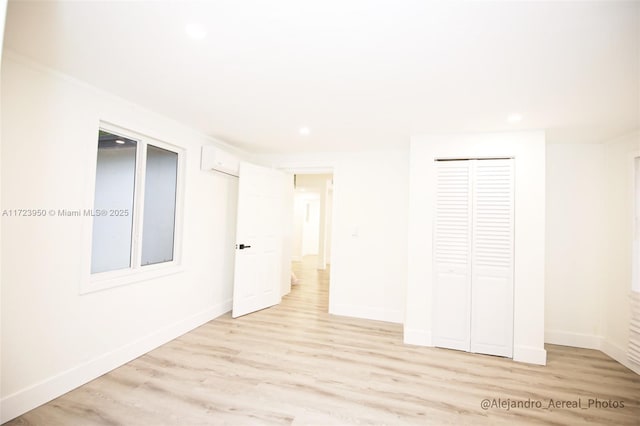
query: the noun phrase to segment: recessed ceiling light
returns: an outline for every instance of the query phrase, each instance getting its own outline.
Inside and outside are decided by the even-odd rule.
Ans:
[[[121,144],[125,144],[125,141],[119,139],[114,141],[116,142],[114,143]]]
[[[516,123],[521,121],[523,117],[522,116],[521,114],[516,113],[512,113],[507,117],[507,121],[511,123]]]
[[[300,135],[304,135],[305,136],[310,134],[310,130],[309,128],[305,126],[306,127],[301,127],[299,130]]]
[[[195,40],[200,40],[205,38],[207,32],[204,26],[200,24],[196,23],[190,23],[185,26],[185,33],[191,38]]]

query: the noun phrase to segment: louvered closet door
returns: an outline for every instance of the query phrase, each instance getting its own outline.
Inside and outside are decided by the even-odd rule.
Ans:
[[[471,332],[471,352],[475,352],[508,357],[513,356],[513,320],[514,204],[514,162],[511,158],[502,160],[474,160],[472,248]]]
[[[471,176],[470,161],[438,161],[437,166],[437,182],[436,219],[434,225],[434,298],[436,302],[434,308],[434,344],[441,347],[469,351],[470,333],[470,325],[471,243]]]

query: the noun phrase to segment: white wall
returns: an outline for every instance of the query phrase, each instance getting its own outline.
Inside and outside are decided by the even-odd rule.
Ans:
[[[546,256],[545,317],[545,342],[590,348],[599,348],[603,332],[603,288],[607,285],[609,265],[605,260],[608,252],[607,239],[610,223],[607,213],[608,204],[606,200],[608,192],[606,183],[605,146],[601,144],[547,144]]]
[[[630,364],[626,356],[630,322],[630,302],[633,229],[633,157],[640,152],[640,132],[636,132],[604,144],[606,167],[606,196],[604,203],[607,209],[606,224],[608,239],[602,261],[607,267],[607,279],[603,286],[604,318],[604,339],[601,350],[640,374],[640,366]]]
[[[326,215],[327,217],[326,201],[327,187],[328,181],[324,180],[322,189],[320,190],[319,207],[318,214],[319,212],[318,241],[318,248],[317,269],[322,270],[326,270]]]
[[[302,247],[303,243],[303,229],[306,213],[306,199],[294,193],[293,220],[292,252],[292,261],[302,261],[303,251]]]
[[[326,221],[325,230],[325,258],[327,264],[331,264],[332,230],[332,226],[333,219],[332,215],[333,209],[333,185],[327,190],[326,200],[326,204],[325,208],[326,212],[325,217]]]
[[[232,290],[237,179],[216,173],[199,171],[200,147],[211,140],[179,124],[79,82],[40,68],[5,52],[2,67],[2,209],[38,208],[51,209],[92,208],[87,203],[93,191],[86,183],[94,180],[87,172],[95,166],[99,120],[105,120],[186,149],[185,195],[182,262],[184,267],[181,273],[83,295],[79,294],[85,252],[90,250],[82,233],[87,218],[69,217],[2,217],[1,362],[1,421],[5,421],[112,369],[229,310]]]
[[[640,374],[640,366],[632,364],[626,356],[630,321],[630,302],[633,223],[633,156],[640,151],[640,132],[635,132],[613,140],[598,144],[551,144],[547,146],[547,205],[546,260],[547,274],[545,298],[545,341],[549,343],[598,349]]]
[[[281,216],[283,236],[282,244],[281,293],[281,297],[289,293],[291,289],[291,279],[292,269],[291,260],[293,259],[294,219],[294,212],[292,208],[294,205],[294,178],[293,174],[288,173],[283,176],[282,182],[284,186],[282,193],[283,193],[282,218]]]
[[[296,174],[296,189],[300,190],[304,190],[308,192],[320,193],[325,190],[326,185],[327,181],[329,181],[333,178],[331,174],[328,174]]]
[[[543,132],[519,132],[513,133],[438,135],[414,136],[411,142],[408,265],[408,276],[405,325],[405,343],[432,345],[432,221],[435,196],[435,158],[449,158],[510,156],[515,157],[515,239],[514,360],[540,364],[546,363],[546,352],[544,348],[544,324],[545,240],[545,138]]]
[[[334,314],[401,323],[404,316],[407,244],[408,158],[408,151],[400,150],[368,151],[354,153],[320,153],[293,155],[264,155],[259,158],[261,162],[281,168],[300,171],[306,169],[311,173],[321,170],[332,169],[334,173],[333,207],[331,244],[330,313]]]
[[[347,155],[338,161],[334,175],[334,208],[333,221],[330,308],[330,313],[402,323],[404,315],[406,282],[408,177],[408,151],[372,151]]]
[[[6,12],[8,1],[9,0],[0,0],[0,52],[2,52],[3,48],[3,44],[5,28],[6,16]],[[1,65],[2,58],[0,54],[0,63]]]
[[[300,238],[302,239],[302,256],[311,255],[318,255],[319,249],[320,225],[320,201],[319,196],[314,199],[307,197],[302,198],[303,200],[302,219],[302,226]]]
[[[4,34],[6,18],[7,0],[0,0],[0,67],[1,67],[3,55],[3,46]],[[1,226],[0,228],[0,289],[2,286],[2,270],[1,266],[2,250],[2,237]],[[0,175],[0,210],[2,210],[3,205],[1,191],[2,183],[1,172]],[[0,125],[0,166],[2,159],[2,151],[1,122]],[[2,355],[0,350],[0,368],[2,364]],[[2,102],[0,102],[0,116],[2,109]],[[2,319],[0,315],[0,328]],[[1,414],[0,415],[0,422],[2,421]],[[0,92],[1,94],[1,87]],[[1,292],[0,295],[1,298]]]

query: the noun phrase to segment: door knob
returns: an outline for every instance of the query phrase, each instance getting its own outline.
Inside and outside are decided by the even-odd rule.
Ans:
[[[250,245],[240,244],[239,244],[238,248],[241,250],[248,248],[252,247]]]

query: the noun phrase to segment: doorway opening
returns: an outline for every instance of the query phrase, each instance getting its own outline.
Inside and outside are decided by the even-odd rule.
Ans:
[[[325,277],[321,281],[327,282],[330,272],[333,199],[333,175],[329,173],[323,174],[294,174],[293,225],[291,252],[292,272],[292,285],[312,285],[317,282],[317,276]]]

